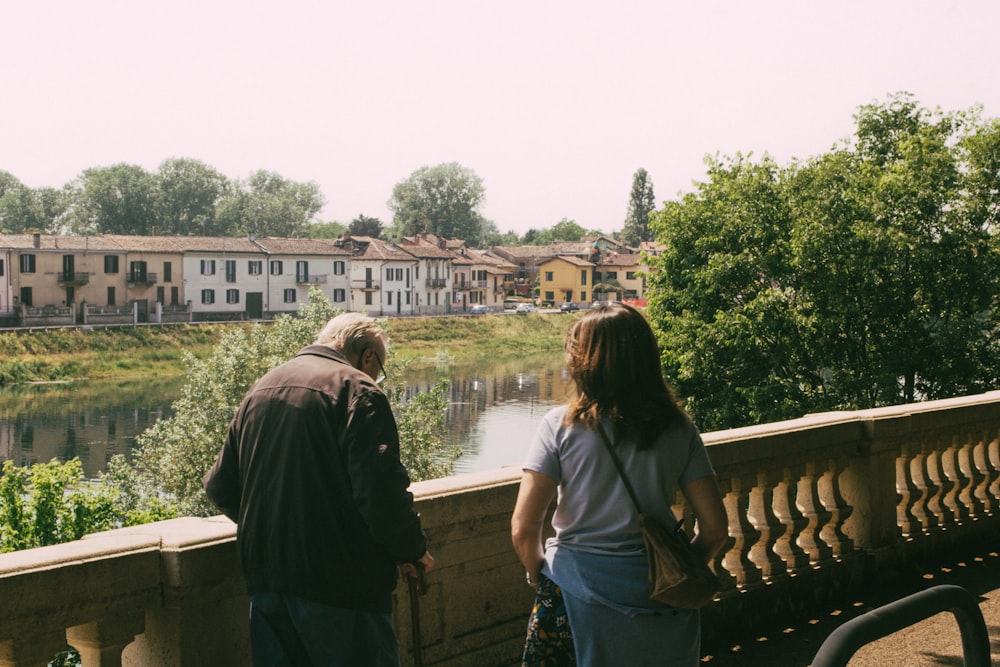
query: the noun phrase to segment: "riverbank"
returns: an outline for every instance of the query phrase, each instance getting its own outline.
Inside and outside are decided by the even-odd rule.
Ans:
[[[208,357],[224,331],[232,327],[249,327],[248,323],[228,324],[189,324],[131,327],[89,331],[73,329],[0,333],[0,386],[37,382],[49,382],[85,379],[126,379],[142,377],[169,377],[184,374],[186,353],[200,359]],[[431,364],[442,357],[473,360],[498,356],[521,356],[561,349],[565,332],[574,315],[556,314],[534,314],[526,316],[502,315],[389,318],[386,323],[392,355],[412,366]]]

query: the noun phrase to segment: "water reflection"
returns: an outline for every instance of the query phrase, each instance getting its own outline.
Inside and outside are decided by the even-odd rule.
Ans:
[[[166,379],[150,378],[125,382],[101,382],[25,385],[4,388],[0,393],[0,461],[9,459],[20,465],[29,465],[54,459],[67,460],[80,457],[86,475],[93,477],[102,470],[113,455],[122,454],[129,458],[136,436],[155,423],[157,419],[171,415],[171,402],[179,396],[184,377]]]
[[[0,389],[0,461],[11,459],[20,465],[79,457],[88,476],[96,476],[115,453],[129,457],[137,436],[158,419],[172,415],[171,404],[180,394],[184,376],[164,380],[156,378],[125,382],[95,382],[64,384],[23,385]],[[456,464],[456,474],[519,464],[542,415],[553,406],[565,400],[567,385],[562,352],[517,359],[493,359],[475,364],[459,364],[443,368],[408,369],[404,374],[408,395],[428,389],[444,376],[451,381],[448,417],[449,441],[464,451]]]

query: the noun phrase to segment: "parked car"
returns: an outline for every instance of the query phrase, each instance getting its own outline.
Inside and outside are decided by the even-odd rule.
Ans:
[[[469,312],[473,315],[478,315],[487,314],[491,312],[491,308],[487,305],[483,304],[478,304],[471,307]]]
[[[518,314],[527,314],[536,312],[537,308],[533,303],[527,302],[522,302],[516,307],[515,312]]]
[[[574,302],[566,302],[560,305],[560,312],[568,312],[577,311],[580,309],[578,304]]]

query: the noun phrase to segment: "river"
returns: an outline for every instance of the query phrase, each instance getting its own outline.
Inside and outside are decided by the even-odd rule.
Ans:
[[[97,381],[84,383],[22,385],[0,390],[0,461],[11,459],[20,465],[79,457],[89,478],[97,475],[114,454],[130,455],[136,436],[162,418],[172,415],[171,404],[180,394],[184,377],[169,377],[120,382]],[[547,410],[565,400],[567,387],[562,352],[526,358],[497,360],[404,372],[408,393],[422,391],[443,377],[452,381],[448,415],[449,444],[460,446],[464,454],[456,462],[455,473],[472,472],[519,464],[538,422]]]

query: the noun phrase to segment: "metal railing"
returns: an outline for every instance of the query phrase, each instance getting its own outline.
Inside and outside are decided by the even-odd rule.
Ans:
[[[954,615],[960,630],[965,667],[991,667],[990,639],[984,619],[975,598],[964,588],[952,585],[940,585],[911,595],[868,612],[843,624],[831,633],[821,646],[812,662],[812,667],[846,667],[854,653],[864,645],[915,624],[946,610]]]

